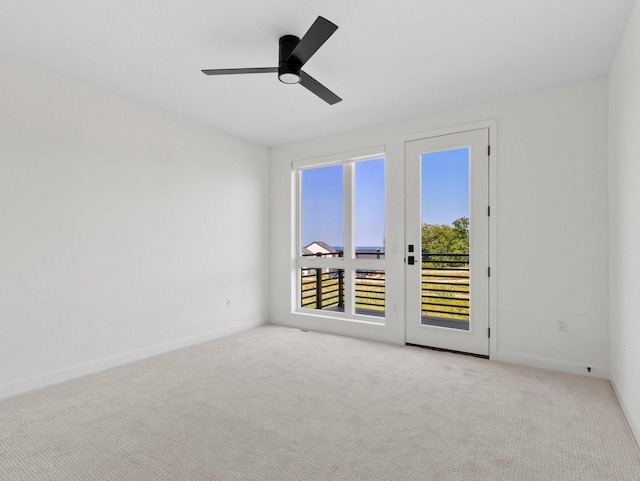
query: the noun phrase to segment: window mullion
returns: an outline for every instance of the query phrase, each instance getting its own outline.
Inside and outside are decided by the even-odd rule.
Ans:
[[[345,313],[352,314],[355,312],[353,261],[355,256],[355,248],[354,243],[355,235],[354,231],[355,221],[355,210],[354,206],[355,202],[355,169],[353,161],[343,165],[343,193],[344,197],[343,208],[344,230],[344,251],[343,256],[345,265],[344,269],[344,287]]]
[[[294,171],[295,185],[295,201],[296,203],[294,212],[292,212],[292,220],[296,226],[294,259],[297,261],[296,265],[300,268],[301,254],[303,245],[302,244],[302,173],[299,169]]]

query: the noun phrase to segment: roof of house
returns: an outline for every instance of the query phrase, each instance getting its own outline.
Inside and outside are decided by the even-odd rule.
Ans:
[[[337,252],[337,250],[323,241],[316,241],[312,242],[306,246],[307,249],[311,246],[315,244],[326,250],[328,252],[333,253]]]

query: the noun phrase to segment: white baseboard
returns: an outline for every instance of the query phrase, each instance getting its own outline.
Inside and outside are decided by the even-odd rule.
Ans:
[[[547,369],[605,379],[609,379],[609,371],[606,367],[575,363],[551,359],[524,356],[516,353],[505,353],[498,352],[490,356],[491,360],[524,365],[532,367]],[[592,370],[589,373],[588,367]]]
[[[620,390],[616,384],[614,379],[610,379],[611,385],[632,432],[639,447],[640,447],[640,423],[638,419],[630,409],[625,401],[624,394]]]
[[[0,386],[0,399],[12,396],[100,371],[175,350],[247,330],[265,324],[261,321],[254,321],[208,332],[129,352],[85,363],[6,384]]]

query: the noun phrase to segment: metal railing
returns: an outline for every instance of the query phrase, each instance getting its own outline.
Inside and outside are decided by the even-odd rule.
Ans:
[[[356,313],[380,316],[384,316],[385,306],[385,272],[380,270],[357,270],[355,273],[355,301]]]
[[[469,254],[443,253],[422,253],[421,293],[421,308],[423,318],[452,320],[469,322],[470,305]],[[303,268],[301,274],[301,308],[344,312],[344,295],[345,277],[343,269],[321,268]],[[380,270],[357,270],[355,277],[355,313],[376,316],[384,316],[385,306],[385,272]]]
[[[340,269],[318,268],[303,268],[301,275],[301,308],[338,311],[344,313],[344,285],[345,279],[344,270]],[[355,277],[355,308],[357,314],[384,316],[385,302],[385,278],[384,271],[376,270],[357,270]]]
[[[441,253],[422,253],[422,276],[421,280],[422,302],[422,316],[437,318],[453,319],[469,321],[469,289],[470,285],[469,278],[469,254]]]
[[[379,248],[375,249],[357,249],[355,252],[355,259],[384,259],[385,255],[385,252]],[[324,253],[325,252],[311,253],[302,253],[300,257],[307,258],[313,257],[328,258],[340,258],[344,257],[344,250],[335,250],[337,251]]]
[[[303,269],[301,279],[301,307],[311,309],[319,309],[344,310],[344,270],[340,269]]]

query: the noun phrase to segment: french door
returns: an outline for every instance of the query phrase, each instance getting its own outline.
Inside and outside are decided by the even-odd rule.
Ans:
[[[482,355],[489,355],[489,130],[484,128],[407,142],[405,151],[406,173],[406,240],[405,253],[406,291],[406,343],[421,345]]]

